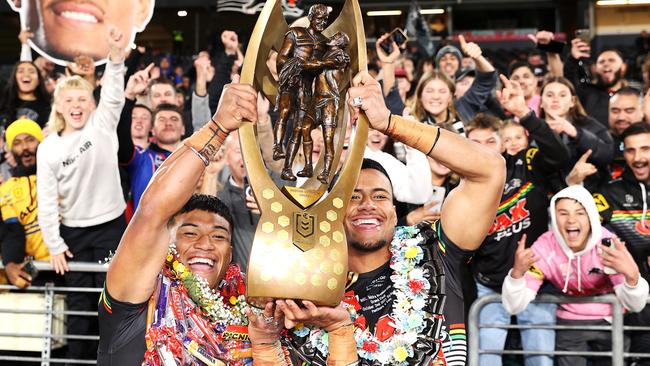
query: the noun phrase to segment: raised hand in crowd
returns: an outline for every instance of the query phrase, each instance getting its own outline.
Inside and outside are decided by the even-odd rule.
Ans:
[[[131,100],[135,100],[138,95],[142,95],[148,90],[150,78],[150,73],[155,65],[154,63],[150,63],[146,68],[135,73],[128,79],[125,89],[125,97]]]
[[[392,38],[390,33],[386,33],[378,38],[375,44],[375,47],[379,60],[383,69],[383,91],[384,97],[388,95],[395,84],[395,64],[400,56],[401,54],[399,47]],[[381,46],[381,45],[386,39],[390,39],[391,43],[391,51],[388,55]]]
[[[518,83],[510,81],[505,75],[500,75],[500,78],[504,86],[502,90],[497,92],[497,98],[502,106],[516,117],[521,118],[531,111],[527,104],[521,87]]]
[[[18,38],[21,43],[22,44],[26,44],[30,39],[34,37],[34,33],[28,27],[21,30],[18,36]]]
[[[475,61],[477,70],[483,72],[491,72],[495,70],[493,66],[483,57],[482,53],[482,49],[474,42],[467,42],[463,35],[459,35],[460,48],[465,55],[471,58]]]
[[[547,51],[547,56],[548,68],[551,75],[558,76],[563,76],[563,64],[560,53],[550,52]],[[527,37],[537,45],[548,45],[555,38],[553,32],[541,30],[534,34],[529,34]]]
[[[568,186],[580,184],[588,177],[598,172],[598,170],[593,164],[586,162],[593,152],[590,148],[580,157],[567,177],[566,182]]]
[[[120,30],[120,29],[113,25],[108,25],[108,34],[107,41],[109,48],[109,53],[108,57],[110,61],[115,62],[120,62],[124,60],[126,52],[125,53],[127,39]]]
[[[196,74],[195,93],[199,96],[204,97],[207,93],[207,85],[209,77],[211,62],[209,55],[205,52],[200,52],[197,58],[195,59],[194,64],[196,70]]]
[[[578,60],[582,58],[590,58],[591,54],[590,45],[586,42],[579,38],[575,38],[571,40],[571,55],[573,58]]]
[[[615,236],[611,238],[612,247],[609,247],[602,244],[598,244],[601,251],[601,259],[604,266],[612,268],[616,272],[624,275],[625,277],[626,284],[633,287],[637,285],[640,274],[639,269],[624,242]]]
[[[554,41],[554,33],[547,31],[541,30],[543,31],[539,31],[535,34],[529,34],[528,37],[530,40],[537,44],[543,44],[541,45],[549,44],[553,39]]]
[[[234,54],[237,52],[239,43],[237,33],[229,30],[226,30],[221,33],[221,41],[224,47],[227,54]]]
[[[515,254],[514,264],[511,272],[511,276],[516,279],[523,277],[524,275],[532,265],[540,259],[538,255],[534,253],[533,248],[525,248],[526,238],[526,234],[523,234],[521,238],[518,242],[517,248]]]
[[[67,65],[66,72],[67,76],[76,75],[80,76],[85,79],[93,85],[95,84],[95,67],[94,60],[90,57],[85,55],[81,55],[74,58],[73,62],[68,62]]]

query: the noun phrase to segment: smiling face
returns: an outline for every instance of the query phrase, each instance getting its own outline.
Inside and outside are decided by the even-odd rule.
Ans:
[[[628,167],[632,172],[637,180],[646,183],[650,182],[650,134],[646,133],[637,134],[626,137],[624,141],[624,158]]]
[[[532,97],[536,90],[537,84],[537,80],[534,74],[530,68],[526,66],[522,66],[514,70],[513,71],[510,77],[510,80],[517,82],[520,86],[526,99]]]
[[[161,144],[174,144],[178,143],[185,132],[182,116],[178,112],[169,110],[161,110],[156,113],[152,133],[156,138],[157,142]]]
[[[567,244],[573,252],[579,252],[585,248],[591,231],[591,226],[588,214],[584,207],[576,200],[566,198],[556,201],[555,209],[556,221],[558,230]]]
[[[38,71],[36,67],[33,64],[25,62],[27,63],[21,63],[17,66],[15,75],[15,79],[18,90],[21,93],[29,94],[34,93],[39,84]]]
[[[604,85],[614,85],[622,76],[623,66],[624,64],[622,59],[615,51],[604,51],[598,56],[596,64],[596,73]]]
[[[393,199],[391,184],[387,177],[375,169],[362,169],[348,208],[344,223],[348,242],[351,248],[363,252],[373,252],[383,248],[391,242],[397,220]]]
[[[571,90],[564,84],[556,82],[551,82],[545,86],[542,92],[541,107],[545,113],[563,118],[567,118],[569,114],[570,109],[575,106],[575,97],[571,94]]]
[[[438,116],[446,113],[452,100],[452,95],[451,91],[446,83],[439,79],[433,79],[426,84],[422,90],[421,101],[423,108],[429,113],[434,116]]]
[[[387,143],[388,138],[389,137],[377,130],[373,129],[369,129],[367,141],[367,145],[371,150],[376,151],[381,151]]]
[[[181,214],[174,218],[172,229],[175,234],[175,242],[179,261],[189,268],[193,273],[202,277],[207,280],[211,288],[215,288],[224,276],[232,257],[231,236],[231,228],[227,220],[218,214],[197,209]]]
[[[446,53],[440,58],[439,63],[439,69],[450,78],[453,78],[455,74],[459,69],[460,65],[459,59],[452,53]]]
[[[509,155],[515,155],[526,148],[528,145],[528,138],[525,129],[520,125],[511,125],[506,127],[505,127],[500,130],[500,136],[503,143],[503,146]]]
[[[82,129],[88,120],[91,114],[96,108],[94,97],[89,91],[82,89],[71,88],[61,90],[60,94],[56,99],[54,105],[57,112],[62,116],[65,123],[64,133],[66,133]]]
[[[608,110],[609,110],[608,119],[610,130],[616,135],[620,136],[626,128],[635,123],[641,122],[643,119],[642,102],[640,97],[635,95],[617,94],[610,98]]]
[[[152,117],[151,113],[148,109],[137,106],[133,108],[132,115],[131,134],[132,138],[137,139],[141,139],[149,137],[149,134],[152,128]]]
[[[23,133],[19,134],[14,138],[12,146],[12,152],[15,158],[16,162],[26,168],[33,167],[36,163],[36,154],[39,143],[37,138],[30,134]]]
[[[65,60],[70,60],[81,54],[89,56],[96,60],[105,59],[108,53],[108,45],[104,40],[108,32],[107,28],[108,24],[114,24],[125,36],[123,47],[132,40],[136,31],[142,30],[151,16],[153,8],[153,0],[126,0],[120,1],[98,0],[83,1],[71,0],[26,0],[21,3],[21,16],[25,17],[24,21],[35,34],[33,41],[44,52],[56,59]]]

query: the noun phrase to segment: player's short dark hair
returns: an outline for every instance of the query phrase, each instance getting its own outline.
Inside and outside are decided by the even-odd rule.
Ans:
[[[478,129],[488,129],[498,133],[503,123],[499,118],[488,114],[482,113],[478,113],[469,123],[467,129],[467,134],[471,133],[471,131]]]
[[[157,114],[163,111],[169,111],[177,113],[180,117],[180,121],[184,123],[183,112],[178,106],[173,104],[167,103],[162,103],[153,111],[152,120],[154,120],[155,121]]]
[[[220,200],[216,196],[201,194],[193,194],[184,206],[169,220],[168,225],[169,226],[173,225],[175,218],[179,215],[196,210],[204,211],[216,214],[224,218],[229,223],[231,234],[234,230],[234,224],[233,219],[228,207]]]
[[[615,97],[616,96],[633,96],[638,98],[642,98],[642,94],[641,91],[633,87],[628,86],[624,86],[619,89],[614,93],[610,99]]]
[[[523,67],[528,68],[533,75],[534,75],[534,67],[528,63],[522,61],[518,61],[511,64],[508,70],[508,77],[511,77],[515,70],[516,70]]]
[[[640,122],[642,123],[635,123],[631,125],[623,131],[622,135],[622,139],[624,142],[627,137],[642,134],[650,134],[650,126],[646,123]]]
[[[150,88],[154,85],[163,84],[169,85],[176,93],[176,87],[173,81],[166,77],[162,76],[151,80],[149,84],[149,88]]]
[[[372,159],[364,158],[362,163],[361,170],[368,169],[373,169],[379,172],[385,176],[387,178],[389,182],[391,187],[391,191],[393,191],[393,187],[391,178],[390,177],[384,167],[378,162]]]

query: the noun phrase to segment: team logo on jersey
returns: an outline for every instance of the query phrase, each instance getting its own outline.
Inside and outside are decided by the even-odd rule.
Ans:
[[[522,182],[521,179],[515,178],[506,183],[504,189],[504,195],[508,195],[511,191],[518,188],[522,186]]]
[[[610,208],[610,207],[607,201],[602,194],[598,193],[594,193],[593,196],[595,202],[598,210],[600,212],[604,211]]]
[[[530,267],[529,266],[528,273],[541,280],[544,278],[544,275],[542,271],[534,264],[533,263]]]
[[[509,210],[498,215],[489,231],[488,236],[497,233],[495,240],[499,241],[503,238],[508,237],[521,232],[525,229],[531,226],[530,217],[530,212],[525,208],[527,200],[524,198],[517,202]]]
[[[628,203],[632,203],[634,200],[632,196],[633,195],[627,194],[626,193],[625,198],[626,202]]]
[[[531,148],[526,152],[526,156],[527,166],[529,170],[532,170],[532,161],[539,149],[537,148]]]

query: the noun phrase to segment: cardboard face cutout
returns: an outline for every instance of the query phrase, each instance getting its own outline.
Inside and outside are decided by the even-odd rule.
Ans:
[[[28,28],[34,33],[34,37],[30,39],[29,46],[43,56],[59,65],[64,65],[80,55],[85,55],[94,59],[97,65],[105,63],[108,53],[108,45],[106,41],[107,28],[109,24],[114,25],[122,31],[125,36],[124,49],[132,44],[137,33],[143,31],[153,15],[155,0],[7,0],[12,9],[18,13],[20,17],[22,29]]]

